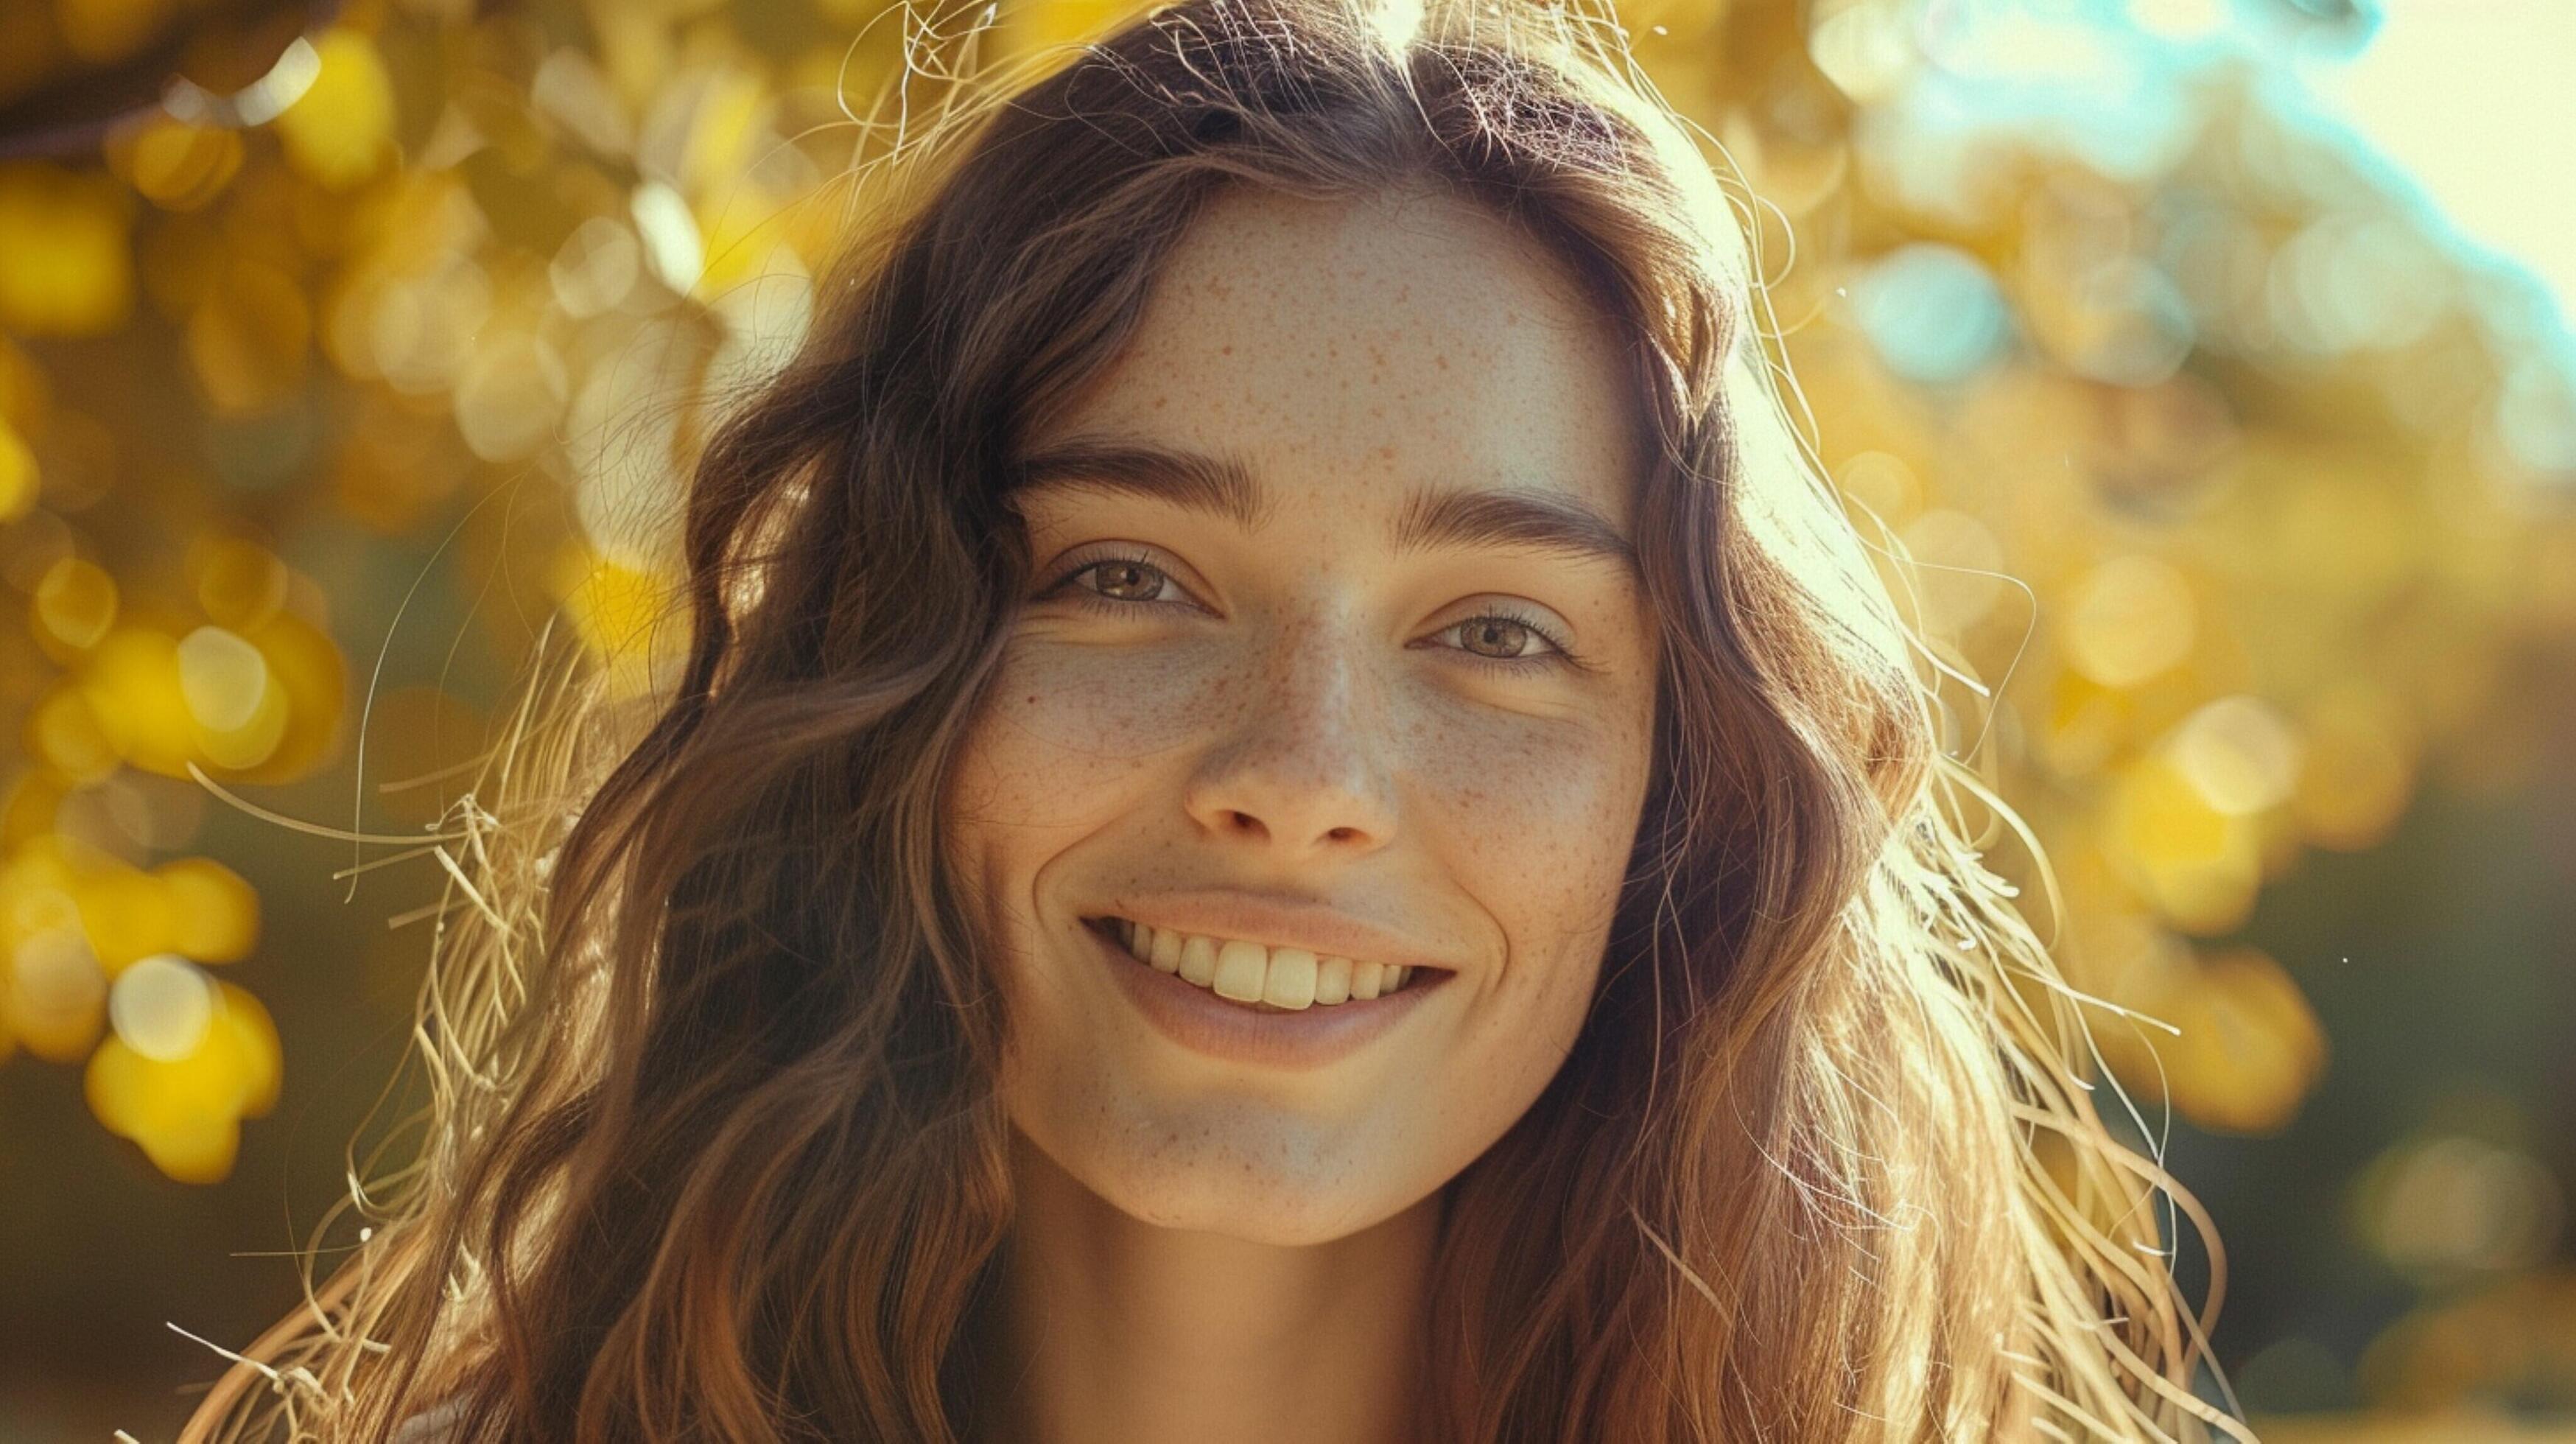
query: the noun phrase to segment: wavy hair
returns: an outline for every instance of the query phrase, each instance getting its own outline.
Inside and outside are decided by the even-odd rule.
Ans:
[[[1006,1023],[986,944],[939,863],[940,788],[1010,631],[1030,560],[1009,507],[1018,442],[1105,366],[1137,323],[1162,260],[1213,195],[1242,185],[1325,199],[1426,185],[1486,208],[1570,270],[1614,324],[1656,443],[1636,509],[1645,586],[1664,635],[1653,780],[1597,993],[1574,1051],[1526,1115],[1451,1183],[1435,1266],[1426,1425],[1435,1443],[2252,1438],[2234,1414],[2197,1397],[2206,1333],[2168,1268],[2176,1211],[2216,1246],[2188,1193],[2104,1125],[2082,1004],[1977,848],[2020,824],[1973,770],[1942,751],[1936,653],[1896,601],[1902,556],[1866,542],[1801,432],[1737,200],[1601,14],[1528,0],[1181,0],[1084,47],[988,73],[878,160],[799,353],[713,435],[685,497],[686,665],[632,717],[563,669],[543,670],[450,832],[455,893],[424,988],[414,1056],[431,1085],[416,1158],[355,1192],[362,1241],[218,1386],[185,1437],[388,1441],[435,1407],[438,1437],[478,1441],[974,1439],[970,1362],[1013,1205],[996,1074]]]

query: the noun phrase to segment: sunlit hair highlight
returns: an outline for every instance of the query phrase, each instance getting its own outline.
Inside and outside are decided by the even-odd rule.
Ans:
[[[1185,0],[1098,41],[936,87],[926,62],[906,78],[940,97],[848,177],[849,258],[824,281],[807,343],[712,439],[685,501],[688,660],[666,691],[627,711],[551,648],[441,843],[453,866],[413,1053],[432,1094],[414,1161],[355,1190],[367,1234],[217,1389],[186,1437],[387,1440],[416,1414],[457,1440],[961,1440],[975,1428],[970,1359],[1013,1205],[996,1077],[1006,1021],[985,948],[938,859],[941,789],[1029,578],[1010,508],[1016,446],[1101,371],[1136,325],[1161,260],[1215,194],[1246,185],[1324,200],[1425,187],[1489,210],[1555,259],[1618,330],[1653,444],[1635,512],[1645,587],[1664,631],[1654,777],[1593,1010],[1567,1063],[1522,1120],[1449,1186],[1433,1285],[1425,1426],[1432,1441],[2250,1440],[2242,1423],[2199,1397],[2206,1338],[2169,1268],[2176,1214],[2216,1244],[2190,1195],[2104,1125],[2086,1012],[1980,851],[2021,826],[1978,773],[1941,749],[1944,665],[1898,603],[1909,568],[1883,529],[1859,527],[1814,459],[1747,240],[1749,209],[1635,67],[1607,14],[1495,0]]]

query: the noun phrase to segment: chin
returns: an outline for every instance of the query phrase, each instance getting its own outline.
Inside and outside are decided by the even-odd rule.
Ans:
[[[1318,1159],[1283,1168],[1277,1156],[1261,1148],[1175,1147],[1107,1169],[1088,1167],[1073,1170],[1093,1192],[1130,1217],[1152,1226],[1213,1234],[1273,1246],[1307,1246],[1341,1239],[1401,1210],[1406,1200],[1389,1197],[1352,1197],[1331,1186],[1331,1181],[1361,1170],[1360,1164]]]

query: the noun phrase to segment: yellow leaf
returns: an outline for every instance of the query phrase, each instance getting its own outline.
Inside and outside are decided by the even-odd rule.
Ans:
[[[78,930],[56,927],[19,940],[11,951],[0,997],[0,1012],[7,1015],[9,1029],[32,1055],[57,1063],[78,1062],[97,1038],[104,1021],[108,980]]]
[[[146,627],[115,628],[92,652],[81,686],[94,713],[120,752],[132,765],[167,776],[183,777],[195,750],[193,727],[181,686],[175,638]]]
[[[0,165],[0,327],[24,335],[98,336],[119,329],[131,310],[134,288],[126,200],[111,177],[78,175],[46,165]]]
[[[252,886],[236,872],[209,857],[186,857],[169,860],[153,870],[165,887],[171,902],[176,950],[196,962],[215,964],[232,962],[248,955],[256,945],[260,922],[259,898]]]
[[[290,162],[305,176],[330,189],[349,189],[376,175],[393,154],[394,100],[390,77],[372,41],[361,33],[343,28],[329,31],[313,43],[319,67],[310,87],[274,122]]]
[[[143,957],[173,949],[176,942],[175,909],[167,888],[158,879],[120,861],[112,861],[77,882],[72,893],[79,906],[83,929],[101,968],[111,978]]]
[[[2181,1037],[2163,1045],[2175,1105],[2200,1126],[2238,1133],[2269,1134],[2289,1124],[2322,1069],[2327,1051],[2321,1026],[2296,982],[2271,957],[2251,947],[2236,947],[2205,959],[2175,1021],[2184,1029]]]
[[[48,567],[35,588],[31,620],[37,624],[39,643],[49,641],[59,646],[58,661],[98,644],[115,621],[119,603],[118,588],[113,578],[97,564],[76,556],[63,556]]]
[[[260,651],[267,664],[271,695],[285,706],[286,716],[274,747],[257,764],[239,768],[242,779],[265,784],[295,780],[326,760],[335,743],[346,698],[346,666],[338,648],[326,633],[293,612],[279,612],[258,626],[244,628],[241,635]]]
[[[239,170],[244,154],[238,133],[230,128],[198,126],[159,114],[110,145],[110,158],[140,194],[171,211],[197,210],[219,195]]]
[[[183,1182],[215,1183],[228,1174],[237,1148],[240,1118],[265,1114],[274,1105],[281,1076],[278,1033],[264,1007],[250,993],[230,984],[219,984],[216,1015],[195,1049],[170,1062],[148,1058],[115,1036],[102,1042],[86,1068],[83,1087],[93,1112],[111,1131],[135,1141],[164,1173]]]

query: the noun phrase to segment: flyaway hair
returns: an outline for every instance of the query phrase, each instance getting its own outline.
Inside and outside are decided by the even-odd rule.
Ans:
[[[1119,352],[1172,248],[1214,195],[1248,185],[1316,199],[1425,188],[1483,207],[1559,262],[1616,330],[1652,443],[1635,514],[1646,591],[1663,631],[1654,774],[1596,998],[1574,1052],[1528,1114],[1447,1188],[1424,1379],[1434,1444],[2252,1439],[2197,1392],[2206,1338],[2169,1269],[2176,1215],[2209,1234],[2188,1194],[2105,1125],[2086,1014],[1978,845],[2020,824],[1940,739],[1939,667],[1889,591],[1904,561],[1854,523],[1801,430],[1737,197],[1634,65],[1607,14],[1497,0],[1184,0],[1101,39],[974,75],[890,137],[870,124],[844,190],[850,241],[799,353],[715,433],[685,496],[686,666],[632,710],[561,657],[539,669],[444,842],[455,862],[412,1055],[432,1098],[399,1168],[354,1189],[366,1235],[216,1389],[186,1439],[386,1439],[535,1440],[950,1441],[976,1437],[970,1358],[1013,1207],[996,1077],[1006,1023],[989,950],[938,861],[942,785],[1030,578],[1011,508],[1020,443]]]

